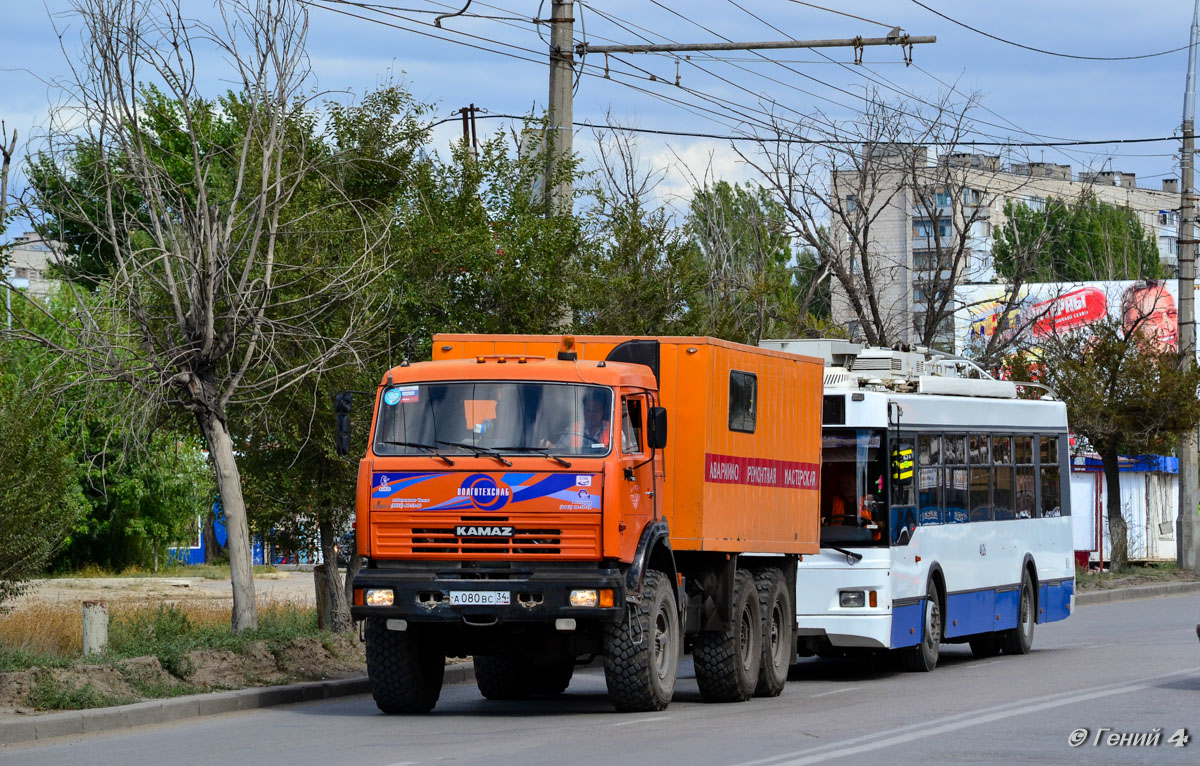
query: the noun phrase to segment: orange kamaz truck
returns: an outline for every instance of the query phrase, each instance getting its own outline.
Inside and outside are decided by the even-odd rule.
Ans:
[[[822,376],[821,360],[706,338],[437,335],[432,362],[402,364],[387,371],[379,386],[357,485],[357,541],[365,563],[354,581],[353,617],[361,622],[374,701],[385,714],[430,711],[439,697],[446,656],[472,656],[478,688],[487,699],[510,699],[562,693],[578,664],[602,657],[610,700],[621,711],[662,710],[672,698],[681,653],[691,651],[700,692],[710,702],[780,694],[794,653],[796,557],[817,552]],[[349,450],[349,398],[339,394],[338,450]]]

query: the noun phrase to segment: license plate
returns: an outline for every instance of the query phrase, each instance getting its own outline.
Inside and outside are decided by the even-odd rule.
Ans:
[[[510,605],[511,593],[507,591],[449,591],[449,602],[453,605],[466,605],[470,606],[479,605],[487,606],[500,605]]]

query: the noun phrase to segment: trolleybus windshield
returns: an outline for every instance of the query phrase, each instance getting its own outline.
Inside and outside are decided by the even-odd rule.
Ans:
[[[836,546],[888,545],[886,490],[886,464],[883,431],[874,429],[827,429],[823,435],[821,490],[821,544]]]

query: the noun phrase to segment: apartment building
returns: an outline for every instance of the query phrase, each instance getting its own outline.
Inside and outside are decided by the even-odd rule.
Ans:
[[[50,263],[52,256],[51,246],[34,232],[27,232],[13,239],[13,246],[9,252],[8,279],[15,288],[27,290],[32,297],[44,298],[55,284],[50,272]]]
[[[876,312],[893,342],[918,343],[927,311],[934,310],[937,329],[934,344],[953,349],[953,321],[937,307],[954,302],[954,295],[945,301],[941,291],[950,283],[990,283],[996,281],[992,252],[994,234],[1006,225],[1005,203],[1011,200],[1035,209],[1044,208],[1048,199],[1073,200],[1090,191],[1100,201],[1133,210],[1146,231],[1153,232],[1165,272],[1174,275],[1177,264],[1177,236],[1181,199],[1177,179],[1164,179],[1156,190],[1137,185],[1134,173],[1106,171],[1073,175],[1070,165],[1036,162],[1003,165],[999,156],[973,153],[950,153],[934,158],[924,149],[876,147],[854,171],[836,170],[831,186],[836,211],[831,224],[832,241],[845,244],[844,263],[853,280],[861,279],[862,261],[869,258]],[[864,335],[850,296],[841,281],[832,280],[832,318],[859,339]],[[857,221],[870,220],[869,235],[856,230]]]

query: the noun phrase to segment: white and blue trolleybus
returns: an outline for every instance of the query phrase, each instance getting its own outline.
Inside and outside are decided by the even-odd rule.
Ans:
[[[1048,394],[1038,399],[1018,399],[1016,383],[992,379],[966,360],[914,352],[867,348],[843,341],[762,341],[764,346],[826,359],[821,480],[821,551],[799,562],[796,612],[799,655],[836,656],[866,650],[898,650],[910,670],[933,670],[942,643],[968,643],[976,656],[1029,653],[1036,624],[1068,618],[1074,608],[1074,572],[1070,506],[1067,421],[1064,404]]]

